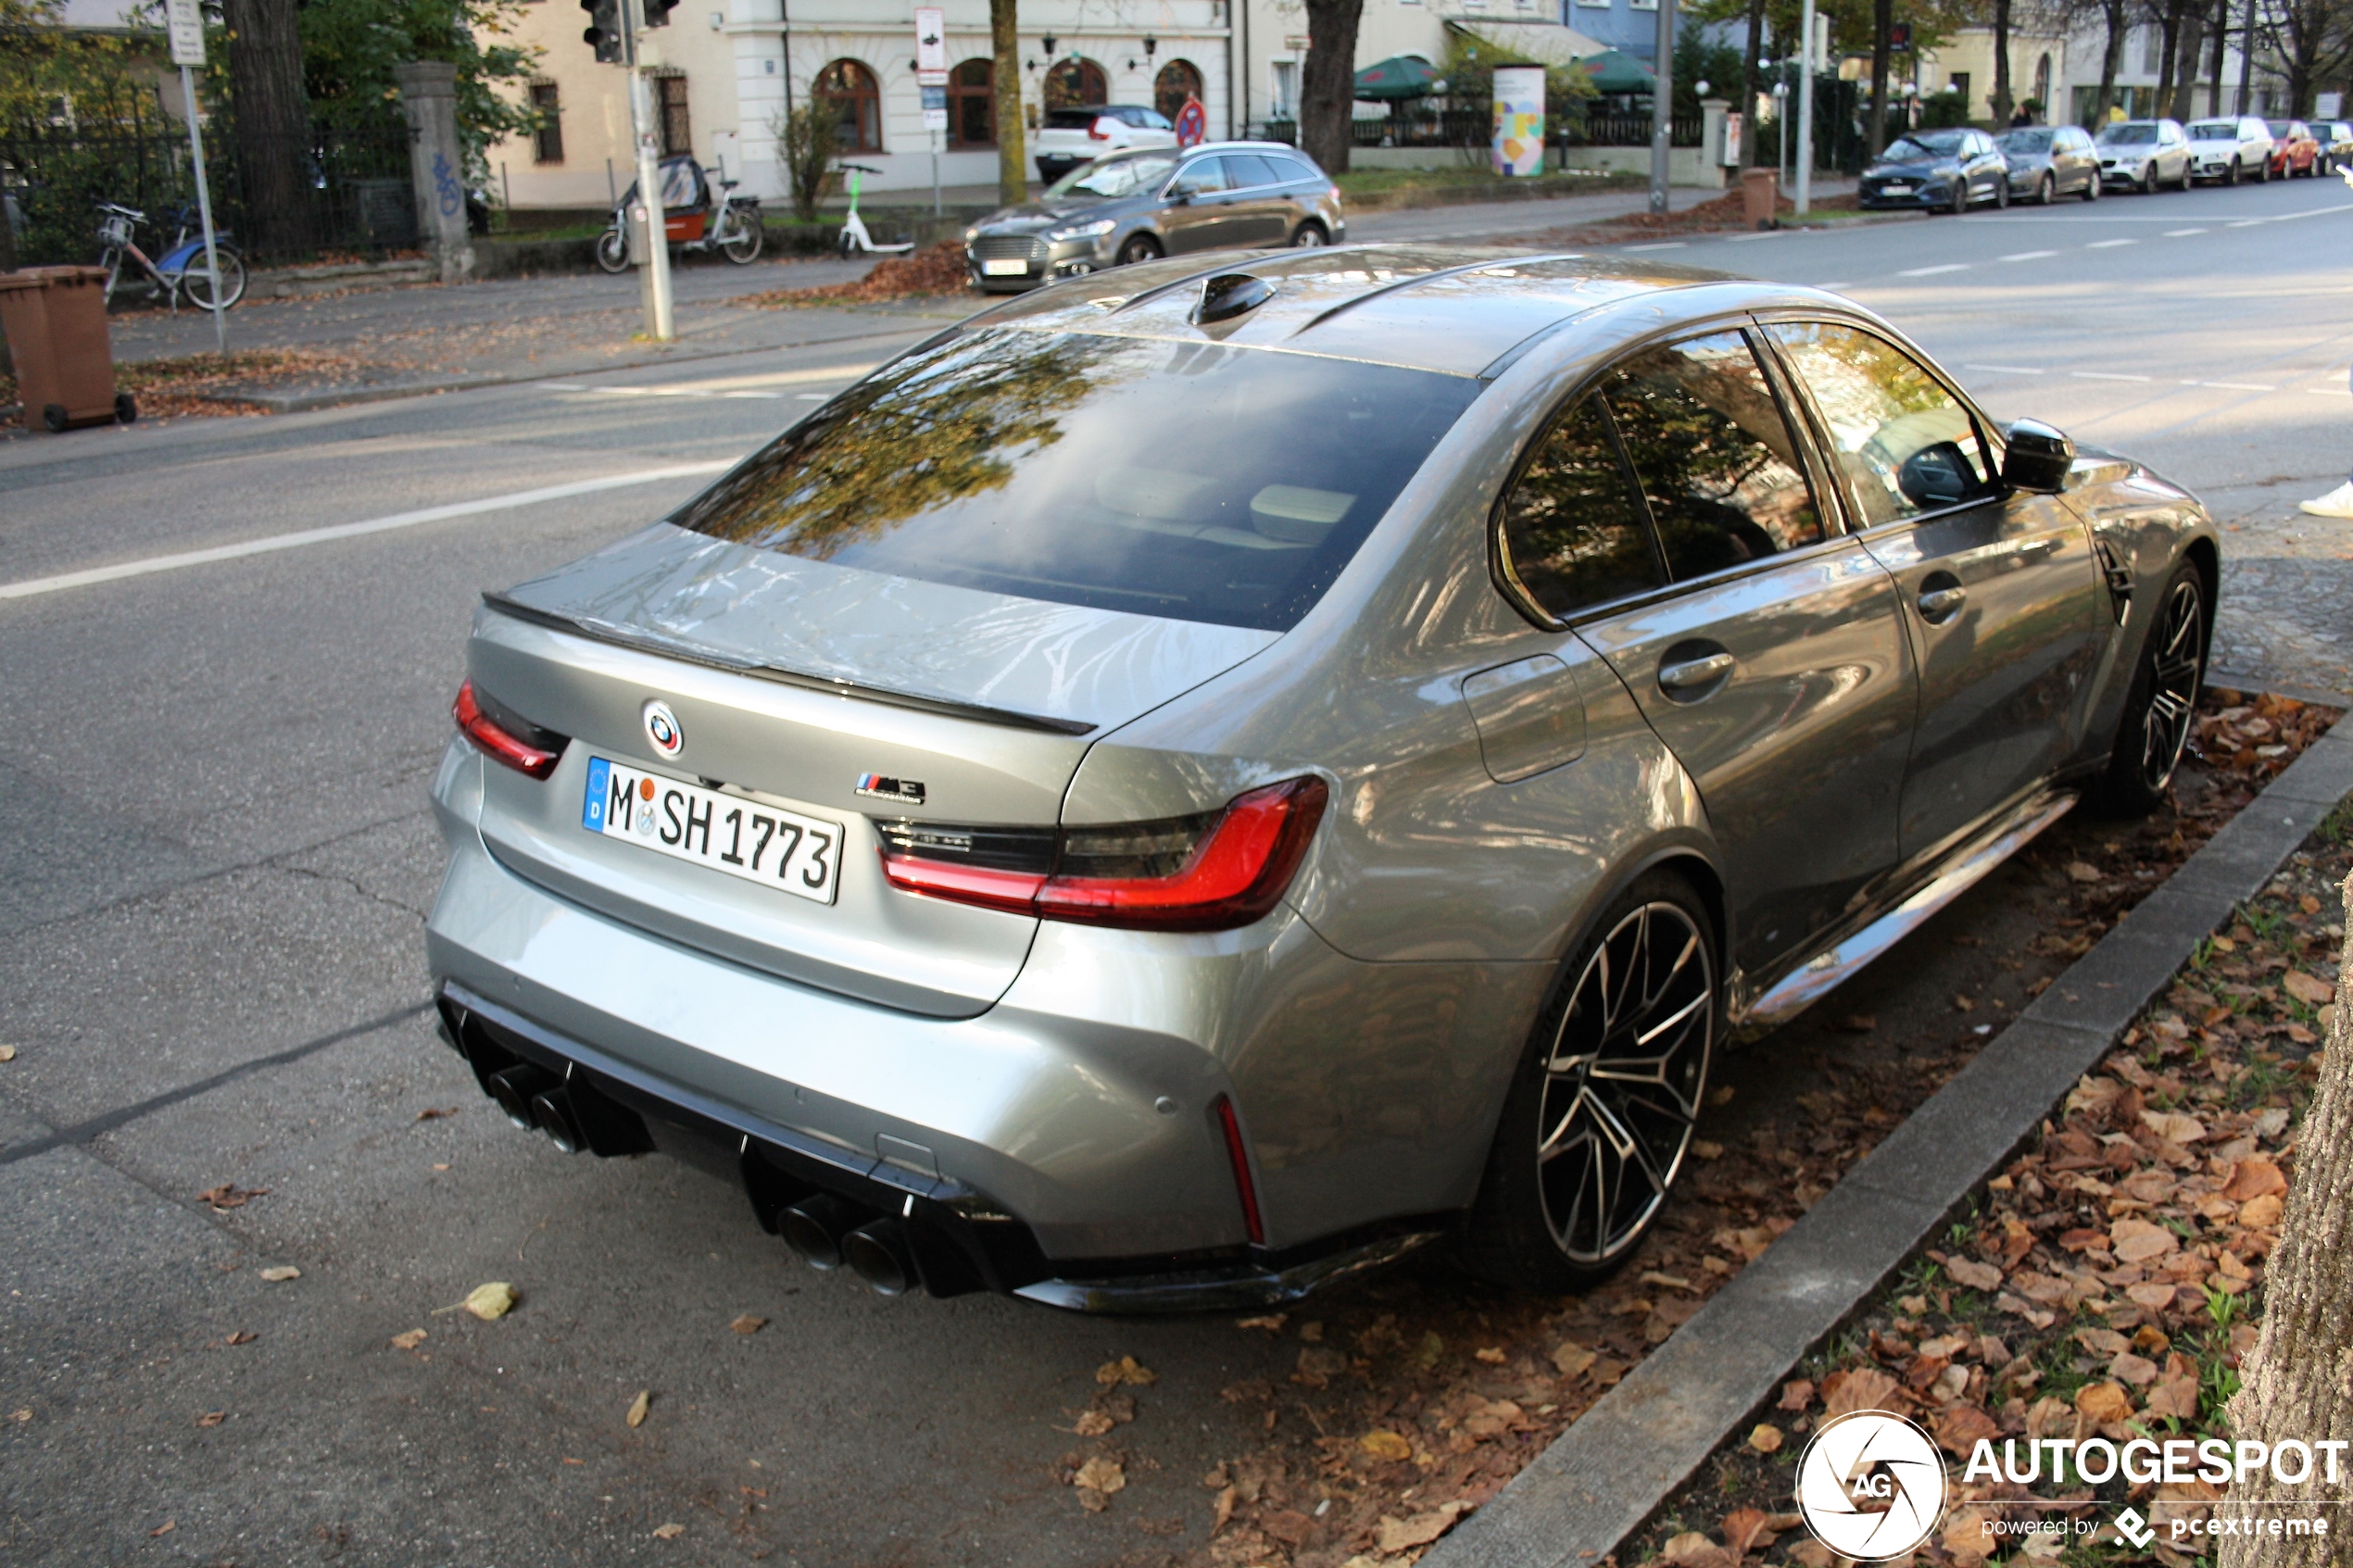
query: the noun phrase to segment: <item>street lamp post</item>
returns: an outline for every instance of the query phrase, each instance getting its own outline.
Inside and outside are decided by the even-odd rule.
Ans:
[[[1672,56],[1675,36],[1675,0],[1657,0],[1651,172],[1648,210],[1656,216],[1667,213],[1672,124]]]
[[[1814,88],[1816,67],[1814,56],[1817,28],[1815,0],[1804,0],[1802,8],[1797,151],[1796,157],[1794,210],[1801,217],[1810,209],[1810,187],[1814,141]]]

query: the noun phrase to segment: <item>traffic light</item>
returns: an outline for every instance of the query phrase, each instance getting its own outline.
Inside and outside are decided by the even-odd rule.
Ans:
[[[677,0],[641,0],[644,27],[650,28],[667,25]]]
[[[583,41],[593,47],[596,60],[600,63],[622,63],[623,58],[623,42],[620,13],[620,0],[580,0],[581,7],[589,13],[591,25],[583,31]]]
[[[1892,52],[1908,52],[1912,46],[1912,25],[1907,22],[1895,22],[1890,24],[1889,36],[1889,47]]]

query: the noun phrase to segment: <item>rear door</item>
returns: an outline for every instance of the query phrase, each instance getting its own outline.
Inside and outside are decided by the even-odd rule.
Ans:
[[[1234,188],[1228,196],[1230,227],[1226,244],[1252,247],[1283,245],[1289,239],[1290,204],[1282,189],[1286,173],[1268,157],[1249,154],[1227,154],[1223,159]]]
[[[1640,351],[1606,374],[1591,395],[1590,465],[1615,459],[1648,527],[1649,561],[1618,549],[1613,571],[1650,571],[1668,589],[1579,622],[1577,630],[1621,677],[1650,722],[1696,783],[1723,859],[1735,965],[1755,974],[1844,919],[1856,892],[1896,863],[1898,808],[1916,703],[1915,681],[1891,578],[1861,545],[1830,532],[1816,490],[1824,479],[1803,446],[1747,331],[1722,330]]]
[[[2004,492],[1992,433],[1941,379],[1901,347],[1855,323],[1775,320],[1766,330],[1809,398],[1842,474],[1842,499],[1865,545],[1895,578],[1920,673],[1919,715],[1904,783],[1901,842],[1906,858],[1934,850],[2041,784],[2075,749],[2083,729],[2103,630],[2094,555],[2085,524],[2056,496]]]

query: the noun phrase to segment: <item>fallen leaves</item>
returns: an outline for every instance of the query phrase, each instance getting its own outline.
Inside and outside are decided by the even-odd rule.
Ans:
[[[273,1283],[283,1283],[300,1278],[302,1272],[298,1267],[292,1265],[277,1265],[261,1268],[258,1272],[258,1277],[264,1281]]]
[[[508,1313],[516,1304],[518,1297],[507,1282],[490,1282],[477,1287],[459,1305],[466,1311],[483,1322],[496,1321]]]
[[[1596,1350],[1573,1340],[1565,1340],[1551,1352],[1550,1360],[1564,1380],[1572,1380],[1581,1375],[1593,1365],[1597,1358]]]
[[[1393,1431],[1377,1429],[1366,1433],[1358,1439],[1358,1446],[1365,1454],[1378,1461],[1391,1462],[1411,1461],[1413,1453],[1412,1445],[1406,1438]]]
[[[2133,1413],[2132,1400],[2123,1388],[2111,1381],[2086,1385],[2077,1392],[2073,1403],[2075,1409],[2096,1426],[2129,1421]]]
[[[1468,1509],[1468,1505],[1457,1500],[1403,1519],[1384,1515],[1378,1523],[1376,1547],[1386,1557],[1431,1544],[1447,1533]]]
[[[1123,1465],[1118,1460],[1105,1455],[1096,1455],[1086,1460],[1073,1474],[1071,1485],[1076,1489],[1081,1505],[1091,1512],[1101,1512],[1108,1506],[1109,1499],[1126,1487],[1126,1478]]]
[[[2179,1236],[2165,1226],[2129,1216],[2115,1222],[2107,1233],[2110,1247],[2119,1263],[2143,1263],[2178,1251],[2180,1244]]]
[[[731,1322],[730,1328],[736,1335],[748,1336],[758,1333],[769,1323],[766,1318],[745,1312]]]
[[[651,1399],[650,1390],[640,1390],[629,1406],[623,1418],[626,1427],[633,1430],[641,1427],[648,1416]]]
[[[1752,1429],[1746,1440],[1748,1447],[1758,1454],[1770,1454],[1776,1452],[1783,1446],[1785,1438],[1780,1428],[1769,1424],[1758,1424]]]
[[[253,1199],[268,1196],[270,1189],[242,1189],[232,1184],[222,1184],[198,1194],[198,1200],[221,1212],[242,1207]]]
[[[402,1350],[414,1350],[428,1337],[427,1331],[421,1327],[393,1335],[388,1341],[391,1348]]]
[[[1149,1386],[1157,1381],[1157,1374],[1139,1364],[1133,1356],[1124,1356],[1115,1361],[1106,1361],[1096,1370],[1095,1381],[1105,1387],[1124,1385]]]
[[[2220,1195],[2238,1204],[2261,1197],[2284,1194],[2288,1184],[2279,1166],[2267,1159],[2252,1157],[2236,1162],[2233,1167],[2229,1178]]]
[[[1821,1393],[1825,1408],[1824,1422],[1856,1411],[1885,1408],[1900,1385],[1895,1377],[1875,1367],[1863,1367],[1850,1371],[1834,1372],[1822,1381]]]
[[[680,1523],[672,1522],[654,1527],[650,1533],[653,1537],[666,1541],[677,1538],[686,1533],[686,1526]]]
[[[1947,1260],[1943,1266],[1946,1273],[1962,1286],[1980,1291],[1992,1291],[1999,1288],[2003,1279],[2002,1270],[1993,1265],[1956,1256]]]
[[[455,1116],[460,1108],[453,1106],[447,1108],[428,1108],[420,1111],[415,1118],[416,1122],[422,1123]]]
[[[195,1424],[200,1428],[212,1428],[222,1424],[228,1418],[228,1412],[224,1411],[216,1411],[200,1414],[196,1419]]]
[[[2096,884],[2102,880],[2103,874],[2098,868],[2080,860],[2069,862],[2065,869],[2065,874],[2070,881],[2081,884]]]
[[[2317,1008],[2334,1002],[2335,996],[2334,985],[2300,970],[2290,970],[2283,976],[2282,986],[2294,999]]]

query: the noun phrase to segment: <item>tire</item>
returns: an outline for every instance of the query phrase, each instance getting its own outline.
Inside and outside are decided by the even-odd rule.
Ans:
[[[1692,885],[1670,872],[1642,875],[1609,904],[1571,955],[1523,1050],[1458,1250],[1466,1268],[1496,1283],[1551,1295],[1585,1289],[1609,1276],[1631,1256],[1663,1210],[1692,1138],[1724,1011],[1712,918]],[[1635,1038],[1645,1028],[1667,1043],[1655,1053]]]
[[[2101,809],[2119,816],[2144,816],[2162,805],[2187,743],[2204,669],[2209,629],[2206,582],[2195,565],[2186,560],[2176,567],[2158,599],[2158,610],[2139,657],[2107,770],[2094,787],[2094,797]]]
[[[2234,158],[2226,173],[2220,182],[2226,186],[2234,187],[2240,182],[2241,173],[2240,161]]]
[[[2091,173],[2081,197],[2085,203],[2098,202],[2103,193],[2104,180],[2098,169],[2095,169]]]
[[[2145,166],[2136,186],[2137,193],[2144,195],[2153,195],[2157,188],[2156,168],[2153,160],[2149,165]]]
[[[719,247],[721,253],[729,262],[738,265],[747,265],[757,259],[761,254],[764,241],[763,230],[756,215],[737,212],[734,219],[737,231]]]
[[[595,257],[599,268],[607,273],[618,275],[629,269],[626,236],[617,226],[599,235],[595,245]]]
[[[216,256],[222,289],[221,309],[233,308],[242,299],[247,288],[248,275],[241,257],[234,250],[216,245]],[[182,286],[192,303],[201,309],[212,309],[210,270],[193,264],[182,276]]]
[[[2006,210],[2010,205],[2009,184],[2007,172],[1995,182],[1994,192],[1994,206],[1996,210]]]
[[[69,420],[68,411],[62,404],[52,403],[44,406],[42,412],[44,425],[51,433],[63,433],[68,427]]]
[[[2054,204],[2057,198],[2057,187],[2055,176],[2046,170],[2038,183],[2035,205],[2046,207]]]
[[[137,418],[137,408],[133,396],[127,393],[117,393],[114,401],[115,418],[119,423],[125,425],[134,423]]]
[[[1291,235],[1289,244],[1293,248],[1315,248],[1328,245],[1329,238],[1322,224],[1311,220],[1301,223]]]
[[[1139,264],[1161,258],[1164,253],[1159,242],[1151,235],[1139,232],[1131,235],[1119,246],[1115,263],[1123,266]]]
[[[855,238],[846,226],[837,236],[836,247],[841,260],[852,260],[858,253]]]
[[[1955,217],[1966,216],[1970,203],[1969,187],[1965,175],[1957,184],[1948,210]]]

